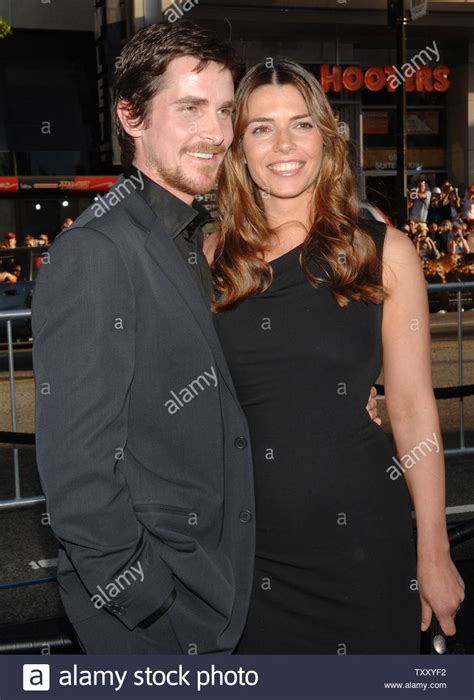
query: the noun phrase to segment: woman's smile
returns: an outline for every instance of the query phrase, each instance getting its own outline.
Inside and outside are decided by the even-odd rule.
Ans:
[[[293,176],[299,174],[305,165],[305,161],[292,160],[290,161],[279,161],[269,164],[267,168],[277,175],[286,177]]]

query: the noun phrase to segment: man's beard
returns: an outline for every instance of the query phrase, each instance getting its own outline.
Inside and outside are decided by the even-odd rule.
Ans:
[[[152,172],[156,173],[161,180],[169,186],[181,192],[194,196],[211,192],[214,188],[216,184],[219,172],[222,166],[223,162],[222,160],[217,169],[212,165],[206,166],[204,163],[201,167],[202,174],[198,179],[194,179],[186,175],[183,169],[179,166],[172,168],[167,168],[156,158],[150,158],[147,163]],[[206,149],[195,149],[199,152],[212,152]],[[224,152],[219,149],[218,153]]]

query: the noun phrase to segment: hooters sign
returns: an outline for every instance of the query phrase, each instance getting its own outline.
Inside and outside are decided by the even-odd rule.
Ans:
[[[389,92],[395,92],[400,85],[405,84],[406,92],[446,92],[450,85],[449,78],[450,68],[444,65],[439,65],[434,68],[426,66],[416,68],[410,64],[404,64],[403,71],[392,65],[382,66],[372,66],[365,70],[355,65],[345,67],[338,65],[321,65],[320,82],[325,92],[340,92],[344,90],[351,92],[356,92],[364,88],[374,92],[385,90]]]

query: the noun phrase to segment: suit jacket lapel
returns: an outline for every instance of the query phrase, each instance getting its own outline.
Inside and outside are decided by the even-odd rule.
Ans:
[[[202,294],[169,234],[162,226],[159,220],[149,206],[138,193],[132,191],[126,199],[126,206],[138,224],[147,231],[146,248],[162,272],[175,287],[186,303],[194,317],[211,349],[222,376],[226,384],[236,401],[238,400],[230,373],[213,323],[212,316],[203,299]]]

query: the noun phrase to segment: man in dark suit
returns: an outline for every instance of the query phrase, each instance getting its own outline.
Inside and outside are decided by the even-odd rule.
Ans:
[[[122,52],[115,82],[117,126],[125,172],[109,193],[97,201],[54,241],[39,271],[32,308],[36,394],[37,461],[53,530],[59,541],[58,580],[63,603],[84,650],[89,653],[231,653],[244,628],[251,591],[255,545],[255,510],[249,433],[209,312],[213,281],[202,251],[202,225],[208,214],[193,201],[196,194],[212,191],[219,166],[232,139],[233,79],[239,67],[231,47],[188,22],[148,26],[136,34]]]

